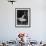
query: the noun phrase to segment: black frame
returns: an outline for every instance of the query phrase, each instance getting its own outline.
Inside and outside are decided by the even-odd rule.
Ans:
[[[29,8],[15,8],[15,27],[22,27],[20,28],[25,27],[31,27],[31,9]],[[18,10],[22,10],[20,11],[24,10],[28,10],[28,25],[17,25],[17,16]]]

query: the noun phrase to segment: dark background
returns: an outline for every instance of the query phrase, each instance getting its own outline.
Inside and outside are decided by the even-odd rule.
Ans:
[[[20,25],[27,25],[28,23],[28,14],[28,10],[17,10],[17,18],[23,17],[21,16],[24,14],[25,11],[26,16],[24,16],[25,19],[27,19],[27,21],[23,22],[22,22],[18,20],[17,19],[17,24]]]

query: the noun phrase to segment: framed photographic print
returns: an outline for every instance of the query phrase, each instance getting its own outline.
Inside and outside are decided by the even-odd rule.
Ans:
[[[31,16],[30,12],[31,14],[31,9],[29,8],[15,8],[15,26],[18,27],[30,27],[31,25],[30,20],[31,22],[30,16]]]

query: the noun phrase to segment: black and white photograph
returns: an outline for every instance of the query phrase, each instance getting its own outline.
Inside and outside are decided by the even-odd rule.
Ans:
[[[30,13],[30,8],[16,8],[15,11],[16,11],[15,20],[15,26],[20,27],[30,27],[30,20],[29,22],[31,14]]]

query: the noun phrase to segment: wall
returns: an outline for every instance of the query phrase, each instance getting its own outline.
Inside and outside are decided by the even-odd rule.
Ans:
[[[42,40],[44,40],[42,41],[46,40],[46,35],[45,37],[46,33],[46,20],[45,22],[46,18],[46,12],[45,14],[46,10],[45,6],[46,8],[45,4],[46,6],[45,1],[46,0],[17,0],[16,3],[13,4],[13,5],[9,2],[7,1],[9,0],[0,0],[0,41],[5,40],[5,41],[8,40],[15,40],[19,32],[23,32],[31,34],[30,35],[31,39],[39,41]],[[16,28],[15,25],[15,8],[31,8],[31,27],[29,28]]]

